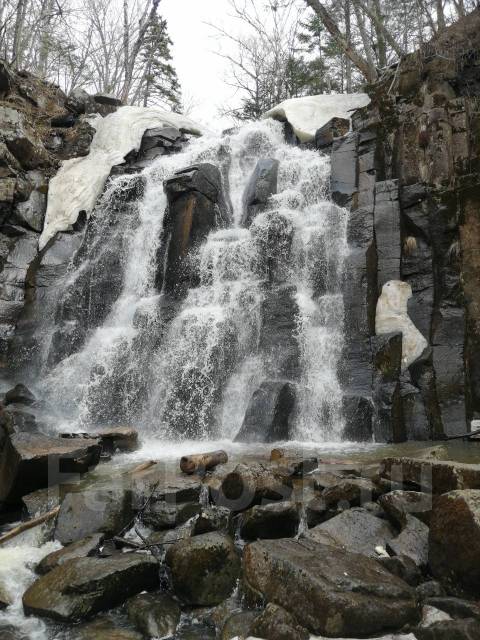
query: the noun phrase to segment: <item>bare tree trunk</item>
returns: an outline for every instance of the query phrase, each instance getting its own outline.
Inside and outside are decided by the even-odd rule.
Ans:
[[[375,17],[374,24],[377,42],[377,53],[379,66],[382,68],[387,66],[387,49],[385,37],[385,32],[386,30],[383,16],[379,0],[373,0],[372,6],[373,14]]]
[[[439,31],[445,29],[446,26],[445,19],[443,3],[443,0],[436,0],[435,5],[436,6],[437,20],[438,29]]]
[[[15,68],[20,68],[23,56],[22,45],[23,31],[26,9],[27,0],[18,0],[16,11],[16,16],[14,30],[14,36],[13,40],[12,53]]]
[[[350,0],[346,0],[344,5],[345,21],[345,27],[347,43],[350,45],[351,43],[351,13]],[[347,93],[352,93],[352,63],[350,59],[346,56],[346,89]]]
[[[380,32],[385,40],[399,57],[404,53],[396,40],[385,26],[380,9],[377,14],[376,9],[371,10],[364,0],[354,0],[354,4],[369,18],[374,26],[377,33]],[[378,5],[380,7],[379,2]]]
[[[374,82],[377,77],[376,71],[373,65],[356,51],[356,50],[340,31],[338,26],[325,7],[319,0],[304,0],[310,6],[320,18],[332,37],[345,54],[351,61],[356,68],[362,73],[368,82]]]
[[[373,50],[370,43],[370,39],[365,26],[364,17],[361,12],[359,5],[356,0],[354,0],[354,11],[356,16],[358,28],[361,36],[365,53],[369,66],[375,69],[374,54]]]

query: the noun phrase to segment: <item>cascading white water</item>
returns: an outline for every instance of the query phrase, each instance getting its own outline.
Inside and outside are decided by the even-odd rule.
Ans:
[[[145,192],[130,220],[124,223],[124,233],[128,235],[128,250],[122,263],[124,288],[101,326],[90,333],[81,349],[46,372],[41,388],[52,406],[58,408],[62,418],[84,429],[96,421],[115,415],[161,437],[173,439],[180,433],[186,438],[234,437],[241,425],[252,392],[262,381],[266,364],[259,342],[265,276],[261,253],[262,237],[268,234],[273,218],[286,220],[293,230],[291,249],[284,265],[286,281],[294,291],[298,312],[295,331],[300,347],[299,400],[294,431],[295,438],[314,441],[339,439],[342,431],[341,394],[337,371],[342,345],[343,309],[341,287],[343,261],[346,250],[346,213],[328,200],[329,159],[318,152],[286,145],[281,124],[270,119],[242,127],[238,132],[223,136],[206,136],[192,141],[182,153],[160,158],[144,172]],[[201,285],[190,290],[171,321],[164,323],[164,298],[155,288],[156,261],[166,202],[162,181],[179,169],[200,162],[212,162],[227,172],[234,219],[233,227],[212,232],[197,254]],[[272,157],[279,161],[278,192],[248,230],[240,227],[243,194],[258,159]],[[112,181],[93,215],[102,216],[116,190],[125,188],[134,177],[123,176]],[[114,404],[114,413],[106,410]]]

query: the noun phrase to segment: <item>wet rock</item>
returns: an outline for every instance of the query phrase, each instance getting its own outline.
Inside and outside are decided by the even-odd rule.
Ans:
[[[168,201],[168,207],[164,220],[164,230],[166,254],[158,256],[159,271],[156,284],[159,291],[164,285],[166,292],[182,298],[190,286],[197,286],[199,282],[198,265],[195,264],[194,255],[196,249],[206,238],[211,230],[223,224],[225,214],[221,175],[218,168],[208,163],[201,163],[177,172],[165,182],[164,187]]]
[[[55,531],[55,539],[60,541],[64,546],[80,540],[95,533],[102,533],[109,537],[119,534],[122,530],[133,518],[132,496],[131,491],[122,487],[115,487],[108,489],[92,489],[78,493],[68,493],[62,502]]]
[[[309,540],[273,540],[250,543],[244,550],[244,581],[251,598],[259,598],[283,607],[298,619],[312,633],[338,637],[343,636],[373,635],[383,631],[399,629],[405,624],[415,622],[419,616],[414,591],[405,583],[382,568],[379,563],[362,555],[347,552]]]
[[[319,129],[315,132],[315,147],[318,149],[323,149],[329,146],[333,143],[334,139],[346,135],[350,129],[350,124],[349,120],[335,117],[333,118]]]
[[[240,464],[222,478],[214,477],[212,481],[208,481],[211,497],[215,504],[226,507],[235,512],[243,511],[256,504],[260,504],[263,500],[270,501],[277,501],[288,500],[292,492],[292,480],[277,468],[259,463],[252,464]]]
[[[403,580],[412,587],[418,586],[422,581],[423,576],[417,565],[410,557],[400,555],[392,557],[382,557],[377,560],[390,572]]]
[[[344,508],[359,506],[365,502],[369,502],[379,496],[379,488],[369,480],[365,478],[351,478],[342,480],[337,484],[331,486],[325,489],[322,494],[322,498],[327,506],[329,507],[340,504]]]
[[[180,620],[181,611],[179,605],[169,594],[158,593],[142,594],[138,595],[128,601],[127,606],[128,617],[135,626],[142,634],[148,638],[165,638],[174,636]]]
[[[232,592],[240,573],[240,561],[232,540],[228,537],[218,533],[208,533],[183,540],[170,547],[167,552],[166,561],[171,573],[174,591],[177,596],[186,604],[197,606],[214,606],[227,598]]]
[[[432,506],[432,498],[431,494],[419,492],[397,490],[388,493],[380,497],[379,501],[383,509],[393,521],[393,522],[401,527],[405,526],[409,514],[414,516],[423,522],[428,525],[430,521]]]
[[[115,106],[115,107],[122,106],[122,101],[118,98],[111,94],[105,93],[98,93],[93,96],[95,102],[102,105]]]
[[[45,574],[68,561],[72,559],[89,557],[94,555],[99,548],[104,538],[104,534],[93,534],[52,553],[43,558],[36,568],[36,572],[41,575]]]
[[[275,462],[278,466],[287,468],[292,477],[302,477],[316,470],[319,462],[317,456],[306,456],[299,452],[292,451],[281,448],[274,448],[271,452],[270,458],[271,462]]]
[[[249,635],[249,630],[254,620],[258,614],[256,611],[242,611],[233,614],[226,620],[222,628],[220,638],[222,640],[231,640],[234,638],[245,638]]]
[[[316,542],[363,554],[378,559],[378,553],[374,550],[378,547],[385,548],[388,542],[394,538],[395,534],[387,522],[360,508],[352,508],[309,530],[306,536]]]
[[[480,489],[480,465],[430,459],[419,459],[402,457],[383,459],[380,471],[380,476],[398,483],[403,483],[406,487],[412,486],[426,492],[444,493],[458,489]]]
[[[193,533],[193,522],[190,521],[182,525],[173,529],[168,529],[160,531],[155,531],[148,536],[147,541],[149,545],[155,545],[160,547],[169,548],[165,545],[171,545],[179,541],[192,537]]]
[[[191,518],[201,513],[202,508],[199,503],[187,503],[175,505],[162,501],[154,501],[149,504],[142,514],[142,521],[147,525],[157,530],[169,529],[180,526],[186,522]]]
[[[112,619],[105,617],[101,617],[89,623],[77,626],[69,631],[72,640],[143,640],[143,636],[135,631],[121,627]]]
[[[151,497],[152,501],[164,501],[170,504],[177,504],[189,502],[199,502],[202,486],[200,479],[194,476],[188,476],[178,473],[173,474],[167,470],[163,464],[158,463],[147,469],[132,474],[132,490],[134,494],[134,499],[137,506],[143,505],[147,499]]]
[[[288,382],[280,381],[265,381],[254,393],[248,406],[242,426],[235,439],[238,442],[273,442],[289,439],[289,426],[295,405],[296,394],[294,385]]]
[[[264,211],[270,197],[277,192],[277,181],[278,177],[279,161],[274,159],[260,159],[257,163],[243,196],[243,213],[241,222],[242,226],[249,227],[253,219],[259,212]]]
[[[268,604],[263,613],[258,616],[250,627],[249,634],[256,637],[263,638],[266,640],[307,640],[311,636],[306,629],[298,624],[298,621],[286,610],[274,604]]]
[[[435,500],[431,518],[430,537],[429,565],[433,576],[454,592],[463,590],[473,596],[478,595],[480,588],[480,490],[466,490],[464,491],[453,491],[440,496]]]
[[[195,519],[193,526],[193,535],[199,535],[215,531],[220,531],[226,533],[229,531],[231,524],[231,511],[225,508],[216,506],[210,506],[208,507],[202,507],[201,511]]]
[[[22,631],[10,625],[4,625],[0,623],[0,637],[4,640],[30,640],[22,632]]]
[[[430,580],[419,585],[416,590],[418,595],[421,600],[425,600],[432,597],[440,597],[445,595],[445,591],[441,584],[434,580]]]
[[[426,628],[414,630],[414,634],[417,640],[477,640],[480,636],[480,623],[478,620],[466,619],[465,620],[447,621],[440,621]]]
[[[23,496],[35,490],[59,483],[59,480],[75,474],[84,473],[97,464],[100,456],[100,447],[95,441],[88,443],[81,439],[73,439],[69,441],[36,433],[19,432],[8,437],[0,454],[0,502],[15,503]]]
[[[300,516],[298,507],[295,503],[289,502],[281,502],[265,505],[257,505],[242,514],[240,529],[240,535],[244,540],[271,539],[294,537],[297,533],[300,520]]]
[[[31,405],[35,403],[36,399],[32,392],[23,384],[17,384],[14,388],[10,389],[5,395],[4,403],[7,405],[14,403],[18,403],[27,405]]]
[[[477,602],[473,602],[453,597],[447,597],[436,596],[425,599],[425,604],[436,608],[447,613],[454,618],[473,618],[480,619],[480,606]]]
[[[121,452],[131,452],[137,450],[139,447],[139,439],[137,430],[131,427],[112,427],[93,431],[93,435],[99,438],[103,451],[108,453]]]
[[[22,497],[22,503],[24,504],[27,514],[31,519],[47,512],[60,505],[61,500],[59,487],[50,487],[52,488],[40,489]]]
[[[428,562],[429,550],[429,527],[415,517],[407,514],[406,517],[406,522],[402,531],[399,536],[387,543],[387,550],[394,555],[405,556],[413,560],[418,567],[426,567]]]
[[[1,585],[0,586],[0,611],[6,608],[12,604],[11,598],[10,597]]]
[[[96,613],[113,608],[141,591],[155,589],[158,584],[158,564],[151,556],[144,554],[125,554],[103,559],[93,558],[73,559],[58,567],[36,581],[26,592],[23,597],[24,610],[27,615],[46,617],[65,622],[77,622],[90,617]]]

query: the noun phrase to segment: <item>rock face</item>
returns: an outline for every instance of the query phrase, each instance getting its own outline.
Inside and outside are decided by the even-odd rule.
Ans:
[[[164,245],[168,247],[165,270],[157,276],[157,285],[160,291],[162,281],[167,292],[182,296],[190,286],[198,285],[198,276],[193,259],[193,252],[214,228],[221,226],[225,223],[227,214],[222,188],[222,179],[219,169],[211,164],[204,163],[180,170],[164,183],[169,205],[164,222]],[[160,256],[157,264],[162,265],[163,261]]]
[[[115,607],[126,599],[144,590],[154,589],[158,584],[158,564],[151,556],[138,554],[122,554],[106,559],[87,558],[71,560],[37,580],[26,592],[23,597],[24,610],[28,614],[45,617],[64,622],[79,622],[101,611]]]
[[[429,564],[433,575],[439,579],[451,590],[463,590],[473,596],[478,595],[480,587],[480,490],[465,490],[446,493],[435,500],[432,513],[429,542]]]
[[[278,540],[274,541],[258,541],[247,546],[244,553],[244,576],[247,588],[257,597],[282,607],[302,621],[303,625],[312,633],[337,637],[344,636],[373,635],[383,631],[400,629],[404,624],[416,622],[419,615],[413,591],[406,583],[384,570],[376,561],[358,554],[353,554],[311,541]]]
[[[480,22],[480,13],[477,9],[402,61],[401,68],[390,71],[386,80],[390,90],[386,95],[383,84],[370,91],[371,104],[353,113],[351,134],[332,142],[332,191],[335,202],[350,207],[348,230],[350,250],[346,263],[345,304],[346,339],[342,382],[348,399],[347,434],[351,439],[369,439],[372,434],[377,402],[388,420],[388,405],[401,406],[401,411],[390,412],[390,420],[402,423],[403,439],[424,439],[464,433],[469,430],[470,420],[480,409],[480,341],[478,337],[480,298],[477,285],[480,274],[478,255],[478,159],[480,155],[476,125],[478,118],[478,69],[459,51],[470,51],[475,57],[479,50],[476,35]],[[389,389],[377,396],[375,363],[371,339],[375,334],[375,318],[378,301],[385,310],[385,284],[391,280],[404,283],[403,301],[410,285],[412,293],[408,303],[407,333],[414,338],[410,343],[411,352],[404,360],[404,373],[393,381],[400,389],[401,403]],[[386,323],[380,321],[384,331],[391,331],[406,323],[405,301],[402,313]],[[415,363],[411,361],[426,345],[419,333],[432,345]],[[432,56],[433,50],[443,57]],[[369,416],[368,405],[374,405]]]
[[[281,381],[265,381],[253,394],[247,409],[242,427],[234,440],[242,442],[272,442],[289,440],[290,424],[295,406],[296,394],[296,388],[292,383]]]
[[[243,198],[243,205],[242,226],[249,227],[257,214],[265,210],[270,197],[277,192],[277,181],[278,177],[279,161],[274,159],[261,159],[258,162],[247,186]]]
[[[240,561],[232,540],[224,535],[217,533],[208,533],[183,540],[171,546],[167,551],[166,562],[171,572],[174,592],[185,604],[196,606],[214,606],[226,599],[232,592],[240,573]]]

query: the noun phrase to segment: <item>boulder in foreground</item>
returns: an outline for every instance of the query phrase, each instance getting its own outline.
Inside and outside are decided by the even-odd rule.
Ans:
[[[158,564],[151,556],[144,554],[129,554],[125,553],[104,559],[92,558],[73,559],[58,567],[36,581],[23,595],[23,605],[26,614],[49,618],[64,622],[77,622],[88,618],[99,612],[116,607],[130,597],[142,591],[155,589],[158,584]]]
[[[247,546],[244,553],[244,579],[249,596],[279,605],[297,618],[311,633],[349,637],[368,636],[388,630],[397,630],[418,620],[419,614],[415,593],[406,583],[389,573],[377,562],[370,558],[306,540],[271,540],[255,542]]]
[[[186,604],[197,606],[215,606],[230,596],[235,586],[240,573],[240,561],[232,540],[226,536],[215,532],[200,535],[180,541],[169,548],[166,557],[166,562],[171,571],[173,586],[176,595]]]
[[[452,591],[464,592],[478,597],[480,590],[480,490],[466,490],[447,493],[437,498],[434,504],[431,520],[429,540],[429,564],[433,575]]]

